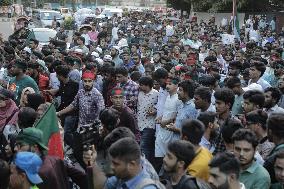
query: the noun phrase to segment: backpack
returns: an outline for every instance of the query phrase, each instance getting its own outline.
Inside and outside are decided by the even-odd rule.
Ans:
[[[192,183],[193,181],[195,186],[197,189],[211,189],[210,185],[204,181],[195,177],[189,176],[190,175],[186,175],[182,178],[184,179],[180,182],[184,182],[185,183],[189,181],[190,179]]]
[[[157,180],[153,180],[149,178],[143,178],[134,189],[142,189],[147,186],[153,185],[158,189],[167,189],[161,182]]]
[[[196,178],[188,175],[184,175],[181,179],[178,185],[178,188],[176,189],[189,189],[187,188],[194,189],[211,189],[211,187],[207,183],[202,180]],[[160,181],[166,186],[166,189],[172,189],[172,186],[170,182],[171,181],[165,180]]]

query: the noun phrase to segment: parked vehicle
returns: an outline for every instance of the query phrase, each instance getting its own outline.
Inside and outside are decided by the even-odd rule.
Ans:
[[[118,17],[122,17],[123,9],[115,8],[105,8],[101,13],[101,14],[96,17],[99,18],[108,18],[108,19],[112,17],[112,16],[116,14]]]
[[[59,11],[47,10],[39,9],[41,10],[35,10],[33,15],[34,19],[34,23],[36,27],[52,27],[52,24],[55,17],[57,19],[55,20],[61,24],[63,23],[63,17],[60,13]]]

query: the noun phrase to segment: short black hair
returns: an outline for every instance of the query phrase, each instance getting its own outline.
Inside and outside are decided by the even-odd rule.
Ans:
[[[211,103],[211,100],[212,94],[209,87],[205,87],[201,86],[199,87],[194,91],[194,95],[197,95],[204,100],[205,100],[209,103]]]
[[[246,121],[249,122],[256,124],[260,124],[262,128],[262,129],[267,130],[267,127],[266,122],[268,118],[268,116],[267,112],[264,111],[260,109],[259,110],[255,110],[248,113],[245,118],[246,118]]]
[[[233,68],[231,67],[233,67],[240,70],[242,69],[242,63],[239,61],[232,61],[229,63],[229,67]]]
[[[33,42],[37,45],[39,44],[39,41],[36,39],[32,38],[29,40]]]
[[[181,131],[182,135],[187,137],[188,141],[190,141],[192,144],[197,145],[199,144],[203,135],[205,131],[205,127],[203,123],[200,121],[196,119],[187,119],[182,122],[182,127]]]
[[[120,74],[124,76],[128,76],[128,72],[127,68],[123,67],[119,67],[115,69],[115,74]]]
[[[155,71],[155,67],[154,64],[150,63],[146,64],[144,66],[145,69],[148,68],[152,70],[153,73]]]
[[[235,119],[227,119],[229,120],[225,121],[221,128],[221,131],[222,137],[224,141],[225,142],[229,144],[232,144],[233,142],[232,137],[235,132],[240,129],[244,127],[243,126],[241,122],[239,120]]]
[[[69,67],[66,65],[58,65],[55,69],[57,75],[61,76],[65,78],[68,78],[68,75],[70,71]]]
[[[271,131],[272,135],[277,136],[279,138],[284,138],[284,114],[282,113],[273,113],[268,117],[267,124],[267,128]]]
[[[78,39],[82,41],[84,44],[85,42],[85,38],[83,36],[79,36]]]
[[[125,127],[118,127],[113,130],[105,137],[104,141],[104,145],[107,149],[108,148],[114,143],[120,139],[122,138],[129,137],[133,139],[135,139],[135,135],[133,133],[129,128]]]
[[[254,149],[256,148],[258,144],[258,140],[254,132],[249,129],[240,129],[238,130],[233,134],[232,139],[234,142],[237,141],[246,141],[251,144],[252,144],[252,145]]]
[[[136,140],[129,137],[124,138],[120,139],[111,145],[109,149],[109,153],[112,158],[117,158],[125,162],[126,163],[128,163],[132,161],[135,161],[140,164],[141,156],[141,150],[139,145],[136,141]]]
[[[153,78],[156,80],[162,79],[166,79],[168,76],[168,71],[164,68],[160,68],[156,70],[153,74]]]
[[[118,116],[113,110],[112,108],[107,108],[103,110],[102,110],[99,115],[99,118],[104,127],[109,131],[110,131],[114,130],[118,122],[119,117]]]
[[[254,62],[254,63],[249,66],[251,67],[255,67],[256,69],[257,70],[261,72],[261,73],[260,77],[264,75],[262,74],[264,74],[266,69],[266,65],[262,62]]]
[[[147,86],[151,88],[153,87],[154,83],[153,79],[151,77],[143,76],[145,77],[141,77],[139,80],[139,84]]]
[[[232,173],[236,175],[237,178],[239,178],[240,170],[240,163],[238,159],[231,153],[227,152],[218,154],[216,156],[215,155],[209,164],[209,167],[212,168],[219,168],[220,172],[221,172],[227,175]]]
[[[212,112],[207,112],[207,111],[205,112],[201,112],[197,118],[197,119],[203,123],[206,129],[208,128],[209,124],[210,123],[214,123],[214,122],[216,118],[216,113]]]
[[[18,124],[19,128],[24,129],[24,128],[33,127],[33,125],[35,122],[37,118],[37,114],[36,111],[32,108],[28,107],[24,107],[20,109],[18,116]]]
[[[258,90],[248,90],[250,91],[246,91],[243,95],[243,99],[247,100],[252,103],[259,106],[259,108],[262,108],[265,102],[265,98],[264,93]]]
[[[115,67],[108,63],[105,63],[101,68],[101,72],[104,73],[109,73],[111,75],[115,76],[115,71],[116,71]]]
[[[191,163],[192,161],[195,157],[195,152],[194,147],[190,142],[182,140],[176,140],[170,143],[169,143],[168,147],[168,151],[172,153],[176,156],[179,161],[183,161],[184,163],[184,169],[188,169],[187,168]]]
[[[178,87],[181,87],[191,99],[194,97],[195,86],[196,86],[194,82],[190,80],[184,80],[186,81],[181,81],[178,85]]]
[[[134,71],[130,74],[130,78],[131,80],[136,82],[139,81],[140,77],[141,79],[142,74],[138,71]]]
[[[215,85],[218,80],[212,75],[203,75],[200,79],[199,83],[203,86],[207,87],[214,86],[215,86]]]
[[[229,78],[226,82],[226,86],[231,89],[233,89],[237,84],[241,84],[241,82],[240,78],[236,77],[233,77]]]
[[[267,92],[271,92],[271,94],[272,100],[273,98],[276,102],[277,103],[278,103],[282,95],[279,89],[275,87],[269,87],[267,88],[266,88],[264,92],[266,93]]]
[[[234,103],[235,99],[235,95],[233,91],[231,89],[227,88],[220,88],[222,89],[217,89],[214,94],[215,99],[218,100],[222,101],[226,104],[230,104],[230,109],[231,109]]]
[[[28,94],[27,97],[27,102],[28,102],[26,106],[29,107],[33,108],[36,112],[37,110],[40,105],[45,103],[45,99],[41,94],[33,93],[32,94]]]

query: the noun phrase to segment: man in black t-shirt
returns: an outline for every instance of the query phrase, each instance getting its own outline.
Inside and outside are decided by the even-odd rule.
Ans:
[[[195,152],[194,147],[190,142],[182,140],[177,140],[173,142],[171,142],[168,146],[168,150],[163,160],[164,163],[163,166],[167,176],[165,177],[172,186],[173,189],[196,189],[200,188],[197,185],[196,178],[186,175],[186,170],[189,165],[190,165],[195,156]],[[162,183],[164,184],[165,179]],[[169,176],[169,178],[166,177]]]
[[[61,98],[61,102],[57,110],[58,111],[62,110],[68,106],[72,103],[79,89],[79,83],[77,83],[69,79],[68,75],[70,71],[70,69],[65,65],[60,65],[56,67],[55,71],[58,78],[60,82],[60,86],[59,89],[52,89],[45,92],[49,92],[52,96],[60,96]],[[63,117],[61,117],[62,125],[64,125],[64,138],[66,143],[70,146],[72,146],[73,142],[73,133],[77,125],[78,119],[78,115],[77,117],[76,112],[72,112],[72,113],[67,114]]]

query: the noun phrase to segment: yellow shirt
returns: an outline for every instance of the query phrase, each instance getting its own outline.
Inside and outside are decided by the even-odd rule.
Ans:
[[[188,174],[189,174],[192,176],[196,177],[205,181],[208,181],[209,177],[209,167],[208,165],[211,160],[213,157],[213,156],[209,150],[203,147],[201,147],[197,150],[196,155],[196,156],[188,167],[187,170]]]

